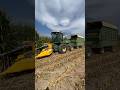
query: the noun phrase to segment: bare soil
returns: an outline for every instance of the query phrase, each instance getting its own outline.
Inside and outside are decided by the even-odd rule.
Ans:
[[[61,54],[55,53],[52,55],[48,57],[42,59],[36,60],[35,65],[35,74],[34,72],[26,73],[23,74],[22,71],[20,75],[18,74],[13,75],[15,74],[9,76],[9,75],[4,78],[0,78],[0,90],[34,90],[34,87],[37,90],[45,90],[43,89],[50,90],[85,90],[84,83],[85,85],[84,79],[85,75],[84,74],[85,72],[84,49],[76,49],[70,52],[65,53],[67,54]]]
[[[20,75],[7,76],[1,79],[0,80],[0,90],[34,90],[35,86],[34,82],[35,82],[34,76],[35,78],[34,73],[27,73],[23,74],[23,73]]]
[[[35,90],[85,90],[84,83],[85,85],[85,64],[84,49],[82,48],[80,49],[76,49],[70,52],[68,52],[64,54],[60,54],[56,53],[52,55],[49,57],[47,57],[42,59],[36,60],[35,78]]]
[[[34,90],[35,87],[35,90],[120,90],[120,50],[118,47],[118,51],[114,52],[106,52],[103,54],[96,54],[93,56],[85,60],[84,51],[84,49],[77,49],[70,52],[68,52],[65,54],[60,54],[56,53],[48,57],[42,59],[36,60],[35,65],[35,76],[33,71],[33,73],[29,73],[13,76],[15,77],[3,78],[5,79],[0,79],[0,90]],[[34,83],[35,81],[35,85],[34,87]]]
[[[86,81],[85,86],[86,90],[120,90],[120,49],[118,48],[119,49],[115,52],[106,52],[103,54],[97,54],[88,59],[86,59],[85,66],[85,72],[86,76],[85,79],[86,77],[85,83]]]

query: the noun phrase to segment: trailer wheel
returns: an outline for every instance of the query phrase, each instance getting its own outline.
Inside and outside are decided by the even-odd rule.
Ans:
[[[111,50],[112,52],[116,52],[118,50],[114,47],[112,47]]]
[[[59,49],[59,53],[66,53],[67,49],[66,45],[60,45]]]
[[[100,51],[101,54],[105,53],[105,49],[103,48],[101,48]]]
[[[87,57],[89,57],[93,55],[91,54],[93,53],[89,52],[87,53]]]
[[[93,53],[92,48],[86,46],[85,51],[85,57],[87,58],[91,57]]]

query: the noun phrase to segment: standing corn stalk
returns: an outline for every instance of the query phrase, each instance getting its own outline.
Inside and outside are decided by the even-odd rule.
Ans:
[[[6,43],[5,43],[7,39],[7,33],[9,26],[9,21],[8,21],[6,16],[4,12],[0,11],[0,53],[3,53],[5,51],[5,47]]]

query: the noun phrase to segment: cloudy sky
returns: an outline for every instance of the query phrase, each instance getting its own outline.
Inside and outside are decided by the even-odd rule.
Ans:
[[[82,36],[84,36],[85,28],[85,0],[76,0],[78,1],[72,0],[35,0],[35,20],[36,30],[42,34],[46,35],[50,34],[51,31],[60,31],[70,34],[78,34]]]
[[[120,14],[120,0],[86,0],[85,4],[86,12],[86,20],[90,20],[87,18],[94,18],[96,20],[102,20],[107,21],[116,25],[119,27],[119,31],[120,29],[120,18],[119,20]]]
[[[36,25],[35,28],[42,33],[46,35],[51,32],[51,29],[56,30],[61,30],[72,33],[72,32],[74,33],[80,31],[79,33],[83,34],[84,33],[84,29],[81,28],[84,28],[83,21],[84,23],[84,1],[82,0],[77,0],[74,2],[75,0],[0,0],[0,9],[1,9],[5,10],[8,15],[9,16],[13,18],[13,22],[14,21],[25,23],[29,23],[31,22]],[[95,18],[97,20],[103,20],[108,21],[118,26],[120,31],[120,19],[119,21],[120,13],[120,0],[85,0],[85,14],[86,20],[88,20],[87,17],[91,18]],[[36,6],[34,5],[36,2]],[[34,9],[35,7],[35,11]],[[35,22],[34,20],[35,18]]]

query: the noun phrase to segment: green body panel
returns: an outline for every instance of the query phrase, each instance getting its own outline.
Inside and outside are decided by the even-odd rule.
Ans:
[[[92,48],[102,48],[111,46],[112,47],[116,45],[118,41],[118,30],[117,29],[104,26],[102,26],[98,28],[94,28],[94,27],[91,29],[87,29],[86,32],[86,46],[88,46]]]
[[[70,39],[64,38],[62,43],[66,44],[70,44],[71,40],[70,42]]]
[[[69,46],[71,46],[71,42],[70,39],[65,38],[59,43],[55,43],[54,41],[53,46],[54,52],[59,52],[59,51],[61,47],[59,46],[64,45],[66,45],[66,47]]]
[[[71,37],[71,45],[74,47],[79,47],[84,45],[84,40],[85,42],[84,38],[78,37],[77,38],[73,38],[73,40]]]
[[[101,47],[114,46],[117,44],[118,40],[118,31],[114,29],[106,27],[102,27],[100,33],[99,37],[100,39],[100,45]]]
[[[53,51],[55,52],[59,52],[59,48],[60,44],[53,44]]]

